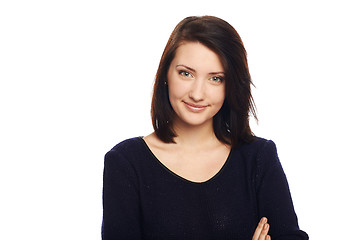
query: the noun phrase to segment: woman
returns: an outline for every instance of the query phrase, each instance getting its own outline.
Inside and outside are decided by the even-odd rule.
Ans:
[[[308,239],[307,234],[299,229],[286,178],[279,161],[274,142],[253,136],[249,124],[250,112],[256,117],[250,89],[251,81],[246,58],[246,53],[239,35],[227,22],[215,17],[187,17],[176,26],[170,37],[161,59],[155,80],[151,110],[154,132],[147,136],[125,140],[117,145],[105,155],[103,202],[104,207],[102,233],[103,239],[247,239],[261,240],[278,239]]]

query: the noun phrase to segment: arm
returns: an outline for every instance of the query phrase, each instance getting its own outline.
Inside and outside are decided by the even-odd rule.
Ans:
[[[102,237],[103,240],[128,239],[141,239],[140,218],[139,195],[137,178],[134,169],[126,158],[125,158],[120,154],[113,150],[112,150],[105,155],[103,183],[103,214]]]
[[[297,219],[296,213],[295,213],[287,180],[278,157],[275,144],[271,141],[267,141],[260,152],[257,161],[256,187],[257,195],[257,203],[260,216],[266,216],[271,227],[269,233],[273,240],[307,240],[308,238],[307,234],[299,229]]]

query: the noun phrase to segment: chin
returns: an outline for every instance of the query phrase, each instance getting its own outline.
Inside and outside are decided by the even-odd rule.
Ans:
[[[195,120],[195,118],[181,119],[179,120],[186,125],[193,127],[195,127],[202,126],[207,124],[211,124],[212,127],[212,118],[210,119],[202,119],[198,117],[197,116]]]

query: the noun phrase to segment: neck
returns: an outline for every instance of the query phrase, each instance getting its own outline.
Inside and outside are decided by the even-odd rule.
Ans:
[[[177,135],[174,140],[179,146],[193,148],[200,148],[210,143],[219,142],[214,133],[213,128],[212,121],[210,121],[204,124],[195,126],[187,125],[183,123],[175,122],[174,125],[174,129]]]

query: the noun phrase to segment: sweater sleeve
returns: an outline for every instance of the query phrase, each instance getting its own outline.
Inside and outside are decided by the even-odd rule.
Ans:
[[[256,186],[258,208],[260,217],[267,217],[270,225],[269,236],[270,234],[272,240],[308,240],[308,235],[299,229],[296,213],[295,213],[288,184],[286,177],[278,157],[275,144],[271,141],[267,141],[264,145],[258,156],[257,163]]]
[[[134,240],[141,239],[140,220],[139,194],[138,185],[138,180],[134,169],[128,160],[119,153],[114,150],[110,150],[105,156],[103,182],[103,212],[102,235],[102,240],[114,240],[125,239]]]

